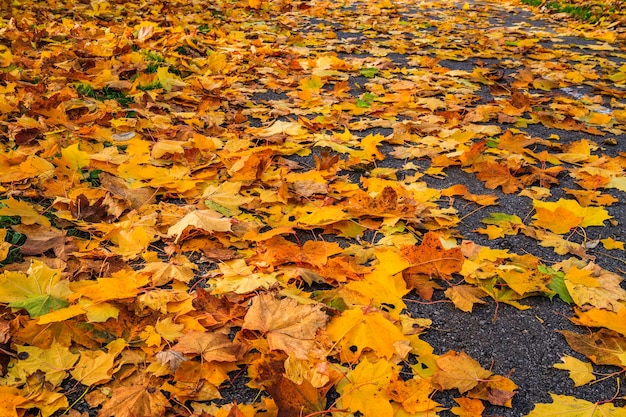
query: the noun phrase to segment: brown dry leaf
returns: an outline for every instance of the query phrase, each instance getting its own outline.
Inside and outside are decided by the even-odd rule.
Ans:
[[[65,242],[65,232],[55,228],[39,225],[32,225],[20,224],[12,227],[13,230],[26,236],[27,238],[25,243],[20,246],[20,251],[25,255],[39,255],[51,249],[55,250],[64,246]]]
[[[564,330],[559,332],[566,338],[569,345],[576,351],[586,356],[594,363],[598,365],[610,365],[622,367],[626,366],[626,337],[606,329],[602,329],[597,332],[582,334]]]
[[[304,380],[299,385],[284,376],[280,376],[265,388],[274,400],[278,408],[278,417],[288,417],[304,415],[309,415],[313,413],[318,413],[326,409],[326,399],[309,381]]]
[[[457,285],[449,288],[445,291],[445,295],[453,302],[456,307],[465,312],[472,312],[474,304],[486,304],[481,298],[488,296],[482,289],[469,285]]]
[[[241,359],[244,352],[244,348],[241,344],[232,342],[227,335],[220,333],[210,333],[206,332],[190,331],[183,335],[171,349],[186,354],[192,354],[201,356],[206,362],[233,362]]]
[[[251,306],[244,318],[242,328],[259,331],[267,338],[270,350],[281,350],[300,359],[307,359],[310,354],[314,354],[318,350],[316,338],[317,332],[325,328],[327,318],[320,305],[299,305],[296,300],[289,298],[278,299],[270,293],[264,293],[253,298]]]
[[[112,395],[110,399],[104,403],[102,408],[98,411],[98,417],[122,417],[153,416],[163,414],[170,403],[168,399],[164,396],[158,388],[150,385],[136,385],[113,389]]]

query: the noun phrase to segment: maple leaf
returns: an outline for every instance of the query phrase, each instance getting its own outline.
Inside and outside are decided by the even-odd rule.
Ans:
[[[19,216],[21,220],[22,224],[29,225],[38,224],[49,227],[51,226],[49,219],[42,215],[32,207],[30,203],[9,197],[10,198],[0,201],[0,216]]]
[[[308,415],[325,410],[325,399],[318,390],[309,381],[305,380],[298,384],[281,375],[266,387],[266,389],[275,401],[278,408],[278,417],[287,417],[304,415]]]
[[[341,346],[340,355],[342,362],[351,363],[358,359],[365,350],[371,350],[379,357],[390,359],[396,354],[403,358],[407,353],[403,347],[408,340],[397,327],[378,311],[370,311],[366,313],[361,309],[355,308],[344,311],[340,316],[333,318],[327,327],[328,335]]]
[[[45,378],[52,386],[58,386],[66,378],[68,373],[79,358],[79,355],[70,352],[68,348],[54,341],[48,349],[43,349],[33,346],[17,346],[18,357],[26,359],[21,359],[11,368],[10,373],[14,377],[24,380],[37,371],[43,371]]]
[[[576,351],[585,355],[594,363],[600,365],[611,365],[623,367],[626,366],[626,337],[620,335],[612,331],[605,329],[601,329],[597,332],[586,334],[580,334],[568,331],[560,331],[565,337],[569,345]]]
[[[626,416],[626,409],[616,407],[610,403],[599,404],[576,398],[562,395],[551,394],[553,402],[548,404],[536,404],[535,407],[526,417],[549,417],[553,416],[566,417],[622,417]]]
[[[437,277],[448,280],[452,278],[452,274],[460,271],[464,259],[458,247],[448,249],[444,247],[439,235],[434,232],[429,232],[425,234],[421,245],[413,247],[407,247],[403,248],[402,252],[412,266],[405,272],[408,274],[422,274]]]
[[[492,375],[485,380],[480,381],[477,386],[466,393],[467,397],[484,400],[493,405],[501,406],[512,407],[512,399],[515,395],[518,387],[513,381],[506,377],[498,375]]]
[[[475,388],[482,380],[489,378],[493,373],[482,368],[479,363],[463,352],[459,353],[454,351],[450,351],[436,359],[436,363],[438,368],[433,377],[433,383],[437,387],[442,390],[452,389],[457,388],[461,394]]]
[[[320,305],[298,305],[297,301],[290,298],[276,299],[271,293],[264,293],[253,298],[251,306],[244,318],[242,329],[257,330],[266,336],[270,349],[283,351],[298,358],[305,359],[317,350],[316,335],[319,330],[324,328],[326,323],[326,314],[322,311]]]
[[[3,416],[10,417],[20,417],[23,413],[18,414],[18,408],[28,400],[22,396],[20,391],[16,388],[8,386],[0,386],[0,411]]]
[[[615,312],[595,308],[584,311],[576,310],[577,317],[572,319],[573,322],[580,325],[591,327],[603,327],[617,332],[623,335],[626,335],[626,308],[622,308]]]
[[[182,256],[181,257],[172,259],[168,262],[153,262],[147,263],[141,271],[143,273],[150,274],[152,285],[157,286],[161,286],[167,284],[172,280],[176,280],[182,282],[187,283],[194,278],[194,270],[196,270],[197,266],[189,261],[186,257]]]
[[[168,229],[167,235],[170,237],[175,237],[175,244],[191,230],[198,229],[207,233],[220,232],[226,232],[231,231],[232,222],[229,218],[225,218],[218,212],[211,210],[196,210],[187,214],[179,221]]]
[[[452,407],[450,410],[452,413],[460,417],[481,417],[485,407],[481,401],[477,399],[466,398],[462,397],[463,398],[454,398],[455,402],[460,406]]]
[[[27,397],[27,401],[19,404],[18,408],[26,410],[33,408],[37,408],[43,417],[49,417],[53,415],[61,409],[68,409],[69,404],[66,396],[61,393],[48,391],[49,390],[40,390],[42,391],[30,393]]]
[[[9,306],[26,309],[31,317],[37,317],[58,309],[65,307],[69,304],[67,298],[72,292],[69,287],[69,282],[61,278],[60,270],[53,270],[40,261],[34,260],[28,271],[28,275],[18,272],[5,271],[0,277],[0,302],[8,303]]]
[[[575,200],[560,199],[556,202],[545,202],[537,200],[532,200],[536,213],[533,217],[535,220],[534,224],[552,231],[558,234],[566,233],[573,228],[577,226],[585,227],[592,226],[604,226],[604,221],[612,218],[605,209],[600,207],[583,207]]]
[[[147,284],[149,280],[148,276],[132,271],[120,271],[115,273],[111,277],[105,278],[99,278],[95,281],[89,281],[73,283],[71,287],[73,291],[96,302],[135,297],[139,292],[139,288]]]
[[[172,350],[183,353],[199,355],[207,362],[230,362],[239,360],[244,351],[243,346],[230,340],[226,334],[213,332],[214,333],[191,331],[184,334],[172,348]]]
[[[445,291],[445,295],[453,302],[456,307],[465,312],[471,312],[475,303],[483,304],[486,302],[480,299],[488,295],[481,289],[470,285],[457,285],[449,288]]]
[[[593,368],[591,364],[580,360],[574,357],[567,355],[561,357],[562,363],[558,363],[553,365],[554,368],[569,371],[569,377],[574,381],[574,385],[578,387],[586,384],[596,379],[595,375],[593,375]]]
[[[403,409],[408,413],[415,413],[433,411],[437,411],[440,404],[436,402],[431,398],[435,389],[431,384],[429,380],[417,377],[405,381],[398,378],[393,378],[385,390],[390,399],[401,404]]]
[[[167,398],[161,392],[158,388],[148,385],[139,384],[134,386],[122,387],[113,389],[111,398],[105,402],[103,406],[98,413],[98,417],[125,417],[148,416],[162,415],[170,404]]]
[[[373,363],[365,358],[351,371],[346,376],[337,386],[337,392],[341,394],[338,404],[339,408],[347,408],[353,413],[359,411],[365,417],[393,417],[393,411],[387,391],[393,375],[397,372],[397,366],[383,359],[381,359]]]

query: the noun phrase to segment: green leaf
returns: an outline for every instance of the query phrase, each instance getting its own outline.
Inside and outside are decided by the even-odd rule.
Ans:
[[[361,75],[367,78],[373,78],[379,73],[379,69],[377,68],[364,68],[359,71]]]
[[[59,299],[49,295],[41,295],[39,296],[31,297],[24,300],[13,302],[8,304],[10,307],[23,308],[27,310],[31,318],[37,317],[66,307],[70,304],[62,299]]]

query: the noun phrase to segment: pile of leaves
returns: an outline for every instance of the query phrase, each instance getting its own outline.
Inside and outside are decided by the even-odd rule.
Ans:
[[[451,19],[432,20],[451,46],[432,48],[420,13],[474,19],[479,12],[466,3],[381,0],[363,3],[316,1],[72,1],[4,1],[0,7],[0,263],[0,415],[13,417],[79,415],[86,405],[100,417],[159,416],[433,416],[444,409],[433,397],[442,390],[458,393],[452,412],[460,416],[480,415],[487,404],[510,408],[518,386],[506,375],[496,375],[463,352],[438,353],[420,338],[432,321],[406,313],[406,297],[412,293],[427,301],[439,292],[466,313],[490,299],[525,309],[523,298],[538,295],[557,297],[574,306],[572,321],[595,331],[564,332],[571,347],[595,364],[615,366],[617,376],[626,370],[626,295],[619,275],[599,267],[587,251],[595,245],[621,253],[625,247],[617,235],[587,240],[587,229],[615,222],[608,209],[625,190],[626,155],[604,155],[600,144],[613,144],[626,130],[626,66],[606,57],[625,42],[617,30],[586,30],[586,37],[600,41],[605,54],[590,62],[566,48],[549,50],[519,27],[493,32],[459,30]],[[552,249],[563,260],[550,264],[530,254],[478,245],[460,234],[458,200],[478,211],[498,205],[497,194],[474,194],[461,184],[442,189],[429,188],[425,178],[444,177],[449,169],[461,169],[495,191],[527,198],[534,210],[525,217],[491,210],[478,232],[492,239],[523,234]],[[624,407],[555,395],[553,404],[538,405],[532,416],[568,407],[624,415]],[[447,69],[440,61],[469,57],[506,60],[508,74],[481,64],[468,71]],[[565,355],[563,365],[578,386],[596,380],[591,363]],[[564,144],[557,135],[538,138],[519,129],[534,125],[580,133],[581,139]],[[248,401],[222,397],[228,387],[242,380],[259,395]],[[578,185],[557,199],[550,194],[566,175]],[[359,43],[338,37],[329,21],[341,22],[345,32],[360,34]],[[598,93],[575,97],[566,89],[585,84]],[[387,55],[406,55],[406,66],[397,66]]]

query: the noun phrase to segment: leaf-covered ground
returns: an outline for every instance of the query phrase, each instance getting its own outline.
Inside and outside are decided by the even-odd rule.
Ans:
[[[0,4],[0,321],[0,416],[250,416],[459,416],[500,415],[625,416],[626,303],[623,223],[625,219],[626,33],[613,19],[592,25],[560,16],[538,21],[521,3],[434,1],[105,1],[15,1]]]

